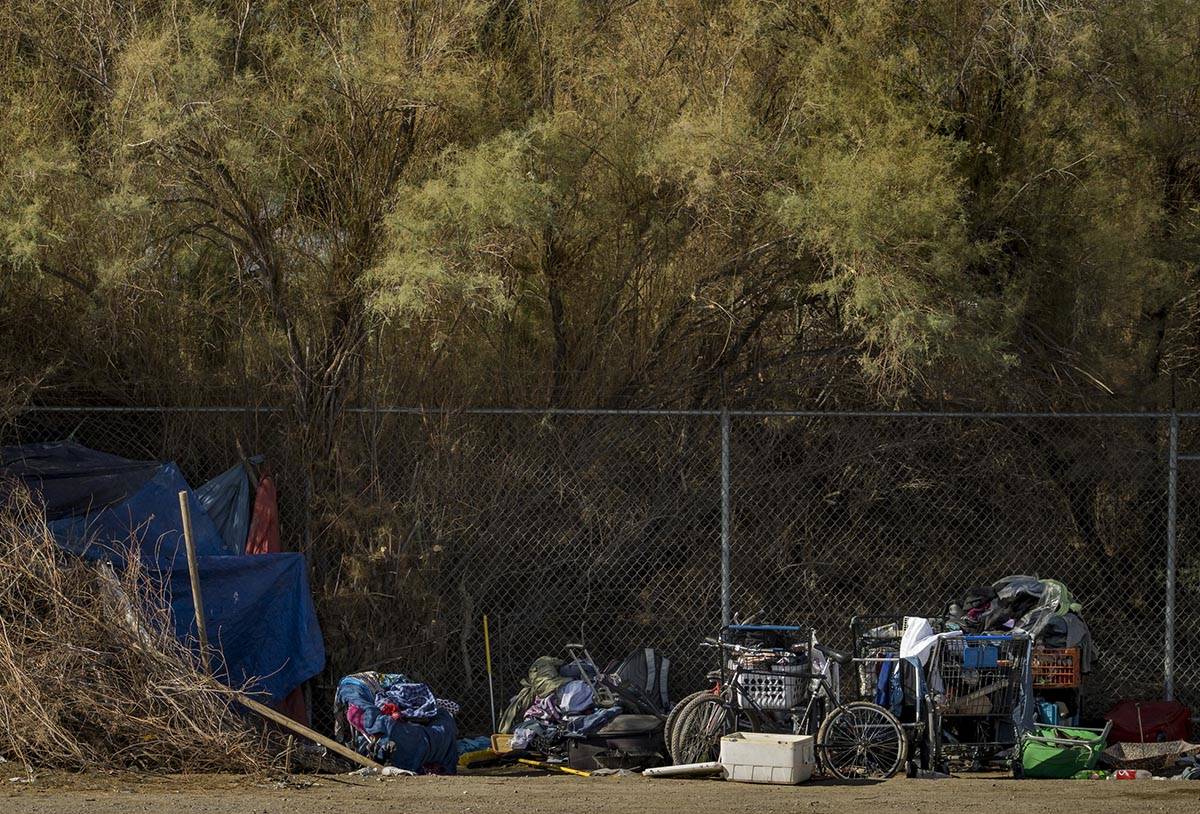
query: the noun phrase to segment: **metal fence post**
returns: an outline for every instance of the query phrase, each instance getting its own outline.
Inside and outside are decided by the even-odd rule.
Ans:
[[[1165,604],[1164,679],[1164,697],[1168,700],[1174,700],[1175,647],[1175,619],[1177,494],[1179,417],[1173,411],[1170,418],[1169,441],[1168,498]]]
[[[731,439],[729,411],[722,407],[721,419],[721,591],[722,625],[728,625],[731,621],[731,546],[730,449]]]

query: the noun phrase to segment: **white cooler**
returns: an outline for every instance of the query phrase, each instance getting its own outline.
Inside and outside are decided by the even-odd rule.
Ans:
[[[814,738],[810,736],[740,732],[721,738],[720,762],[724,770],[726,779],[741,782],[783,784],[797,784],[807,781],[813,774],[815,767]]]

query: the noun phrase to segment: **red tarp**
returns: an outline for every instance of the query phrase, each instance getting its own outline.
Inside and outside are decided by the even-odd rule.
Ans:
[[[1191,732],[1190,709],[1177,701],[1137,701],[1127,700],[1120,702],[1104,716],[1113,723],[1108,742],[1149,743],[1164,741],[1189,740]]]
[[[252,517],[245,547],[245,554],[258,554],[277,553],[281,551],[279,518],[276,487],[271,476],[265,473],[260,479],[256,491]],[[302,687],[298,686],[293,690],[276,706],[277,710],[303,725],[309,726],[309,714]]]
[[[259,481],[255,496],[253,512],[245,547],[245,554],[277,553],[281,551],[279,517],[277,502],[277,492],[273,479],[265,473]]]

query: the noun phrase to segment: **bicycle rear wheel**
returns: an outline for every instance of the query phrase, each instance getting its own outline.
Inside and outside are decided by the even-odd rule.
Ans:
[[[677,765],[715,761],[719,759],[721,737],[729,733],[732,720],[731,712],[725,700],[714,694],[707,693],[703,696],[695,698],[681,711],[675,723],[673,757]]]
[[[696,698],[714,694],[712,690],[701,690],[688,695],[673,706],[664,725],[664,744],[672,763],[676,763],[674,752],[674,742],[673,735],[678,718],[687,704]]]
[[[907,744],[902,726],[892,713],[880,706],[867,702],[854,702],[835,708],[823,721],[817,736],[818,751],[823,765],[830,773],[841,779],[884,778],[893,776],[905,763]]]

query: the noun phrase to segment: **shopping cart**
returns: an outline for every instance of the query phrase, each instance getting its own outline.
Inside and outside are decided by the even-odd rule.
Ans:
[[[879,674],[883,664],[892,664],[897,660],[904,626],[904,617],[896,614],[862,615],[853,617],[850,622],[855,669],[853,673],[854,689],[857,696],[865,700],[874,698],[878,689]]]
[[[1029,720],[1026,707],[1032,703],[1031,640],[1024,633],[943,636],[934,646],[922,678],[927,720],[925,731],[931,767],[946,771],[952,762],[974,769],[985,768],[1019,743],[1020,737]]]

